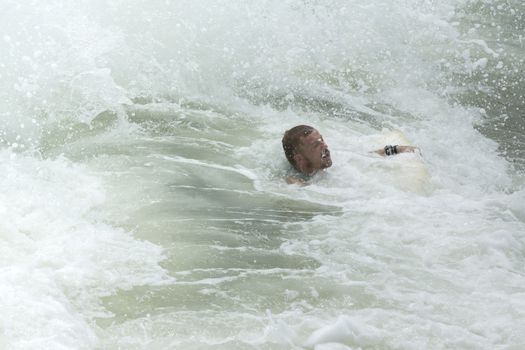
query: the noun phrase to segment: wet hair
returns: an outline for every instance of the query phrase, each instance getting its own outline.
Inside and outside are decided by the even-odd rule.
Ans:
[[[296,167],[294,157],[295,151],[297,147],[300,143],[302,138],[307,136],[315,130],[313,127],[305,125],[298,125],[286,131],[282,139],[282,144],[285,155],[288,160],[292,166]]]

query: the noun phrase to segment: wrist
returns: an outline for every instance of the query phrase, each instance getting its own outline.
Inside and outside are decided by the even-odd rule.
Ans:
[[[388,145],[384,147],[384,153],[387,157],[388,156],[394,155],[398,153],[398,147],[397,145],[391,146],[393,145]]]

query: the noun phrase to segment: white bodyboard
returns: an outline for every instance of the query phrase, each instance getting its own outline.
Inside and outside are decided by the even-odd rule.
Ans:
[[[381,177],[384,182],[403,190],[423,194],[430,192],[430,177],[422,158],[420,149],[413,153],[401,153],[394,156],[388,156],[383,159],[384,161],[374,163],[374,168],[379,168],[377,170],[382,172]],[[395,130],[376,135],[370,139],[375,145],[374,149],[378,149],[388,145],[408,145],[413,146],[401,131]]]

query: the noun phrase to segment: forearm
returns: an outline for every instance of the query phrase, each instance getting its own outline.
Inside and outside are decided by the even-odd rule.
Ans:
[[[397,146],[392,146],[389,151],[389,146],[384,147],[384,148],[373,151],[373,152],[378,154],[382,156],[391,155],[402,153],[412,153],[416,151],[417,147],[405,145],[395,145]]]

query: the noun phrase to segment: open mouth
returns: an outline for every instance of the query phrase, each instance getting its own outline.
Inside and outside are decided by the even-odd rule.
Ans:
[[[325,159],[330,157],[330,151],[328,149],[324,149],[321,153],[321,159]]]

